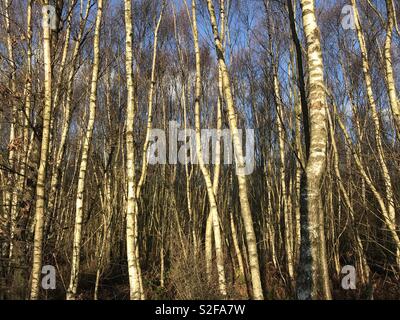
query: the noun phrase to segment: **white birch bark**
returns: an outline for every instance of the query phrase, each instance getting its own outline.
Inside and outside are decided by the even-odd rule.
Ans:
[[[42,141],[41,145],[39,167],[37,175],[36,195],[35,214],[35,229],[34,234],[33,257],[32,271],[31,276],[32,280],[31,285],[31,292],[30,296],[31,300],[35,300],[39,298],[39,287],[41,275],[42,257],[43,231],[45,207],[45,191],[46,173],[50,131],[52,99],[52,77],[51,54],[51,30],[49,25],[43,27],[44,77],[44,87],[45,92],[43,116],[43,122]],[[43,20],[49,20],[49,14],[47,11],[43,11]],[[43,1],[43,5],[49,5],[49,0]]]
[[[125,0],[125,20],[126,40],[125,44],[126,48],[126,60],[127,86],[128,93],[127,96],[127,109],[126,132],[126,147],[127,151],[126,168],[126,172],[128,195],[126,206],[126,230],[127,252],[128,269],[130,290],[130,300],[140,300],[142,295],[141,292],[140,277],[141,277],[137,252],[137,216],[138,210],[136,194],[135,177],[135,163],[133,131],[135,111],[135,102],[133,78],[133,55],[132,51],[133,33],[132,23],[131,0]]]
[[[356,2],[355,0],[352,0],[355,24],[362,57],[362,61],[363,73],[369,105],[371,110],[371,114],[374,125],[374,131],[376,143],[378,160],[380,165],[383,177],[385,188],[387,207],[387,212],[388,216],[385,219],[389,230],[393,237],[396,247],[396,251],[395,255],[397,263],[400,267],[400,244],[398,241],[398,236],[396,230],[396,215],[394,201],[394,195],[392,183],[388,167],[386,163],[386,156],[383,148],[381,136],[381,126],[378,112],[372,86],[372,80],[367,49]],[[387,66],[386,71],[387,71],[390,60],[385,62]],[[392,103],[392,98],[390,100]]]
[[[242,146],[238,132],[238,127],[229,75],[223,54],[223,46],[221,42],[216,20],[214,6],[211,0],[207,0],[208,9],[214,38],[214,42],[218,60],[219,67],[221,68],[223,89],[227,110],[230,129],[233,142],[236,163],[238,168],[237,172],[240,173],[245,167]],[[242,174],[238,174],[239,195],[241,208],[241,212],[246,234],[246,238],[248,250],[250,268],[253,290],[253,298],[257,300],[261,300],[264,298],[262,289],[260,272],[257,248],[257,243],[255,234],[248,195],[246,176]]]
[[[305,185],[301,193],[302,198],[301,205],[302,217],[301,234],[301,256],[299,266],[297,293],[298,299],[316,299],[320,298],[331,299],[327,266],[327,258],[325,252],[324,219],[324,211],[322,207],[321,192],[322,179],[326,165],[327,130],[326,109],[326,97],[324,79],[324,70],[319,30],[316,19],[314,0],[301,0],[303,26],[307,44],[307,64],[309,75],[309,98],[308,102],[310,129],[310,153],[307,160],[306,169]]]
[[[219,218],[215,190],[212,182],[210,173],[204,162],[201,141],[201,129],[200,110],[201,88],[201,62],[198,38],[196,4],[196,0],[192,0],[192,20],[194,41],[196,64],[195,100],[195,114],[196,148],[198,162],[204,178],[206,185],[208,198],[210,203],[210,214],[212,218],[212,222],[214,237],[216,254],[218,278],[219,282],[219,292],[224,296],[227,294],[226,289],[226,285],[224,264],[224,260],[221,235],[219,223]]]
[[[82,229],[83,215],[84,195],[89,153],[93,132],[97,106],[97,87],[100,59],[100,35],[102,18],[103,4],[103,0],[98,0],[97,5],[97,10],[93,48],[94,55],[93,62],[91,83],[89,109],[89,119],[82,147],[82,155],[79,170],[79,174],[76,199],[76,206],[74,230],[73,250],[72,255],[71,272],[69,285],[66,296],[67,300],[76,300],[80,268],[80,257],[81,247]]]

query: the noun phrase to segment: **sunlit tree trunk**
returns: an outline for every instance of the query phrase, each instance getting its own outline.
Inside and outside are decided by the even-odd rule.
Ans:
[[[222,116],[223,99],[222,76],[221,68],[218,66],[218,89],[217,112],[217,134],[215,148],[215,162],[213,180],[213,186],[214,194],[217,199],[221,165],[221,138]],[[210,280],[212,268],[212,242],[213,230],[217,227],[213,223],[213,217],[210,211],[206,221],[205,246],[206,270],[209,280]],[[225,50],[224,44],[225,34],[225,0],[220,0],[220,10],[221,42],[223,46],[223,50]]]
[[[225,60],[223,53],[223,46],[221,42],[216,20],[214,6],[211,0],[207,0],[208,10],[210,15],[210,19],[214,37],[214,41],[219,67],[221,68],[223,89],[227,110],[230,129],[233,142],[236,163],[238,170],[237,174],[239,189],[239,195],[241,208],[241,212],[246,234],[247,245],[249,257],[250,271],[252,280],[253,294],[253,298],[259,300],[264,298],[262,289],[260,271],[257,247],[256,235],[255,234],[248,195],[246,176],[242,172],[245,167],[242,146],[238,132],[238,128],[229,75]]]
[[[309,98],[308,102],[310,130],[310,152],[307,160],[305,182],[301,194],[301,253],[297,283],[297,295],[299,299],[316,299],[320,298],[331,299],[331,296],[327,266],[327,258],[325,254],[324,217],[324,211],[322,207],[321,191],[322,179],[326,165],[327,130],[326,111],[326,97],[324,79],[324,72],[319,28],[316,21],[314,0],[301,0],[303,26],[307,44],[307,65],[309,73]]]
[[[153,100],[154,92],[156,81],[155,75],[156,71],[157,51],[158,37],[158,33],[163,16],[165,6],[167,2],[163,1],[161,12],[154,30],[153,48],[152,65],[151,73],[150,87],[148,95],[148,115],[145,140],[143,145],[142,160],[142,165],[141,174],[139,180],[136,187],[136,197],[139,198],[140,196],[141,189],[145,181],[147,173],[147,155],[148,147],[152,125],[153,104]]]
[[[215,245],[220,293],[224,296],[227,294],[226,289],[226,285],[224,265],[224,260],[222,244],[222,239],[219,224],[219,218],[216,199],[215,190],[212,183],[210,173],[204,162],[201,141],[201,129],[200,110],[201,88],[201,77],[200,52],[198,40],[196,5],[196,0],[192,0],[192,20],[194,41],[196,64],[195,100],[195,115],[196,147],[197,157],[206,185],[208,197],[210,204],[210,213],[212,221]]]
[[[394,77],[394,72],[391,53],[392,45],[393,30],[395,23],[395,9],[393,0],[386,0],[387,16],[386,41],[385,40],[384,55],[385,61],[386,77],[387,87],[389,98],[391,108],[395,124],[397,131],[398,137],[400,137],[400,103],[397,96]]]
[[[70,127],[72,115],[73,93],[73,83],[77,67],[77,60],[81,44],[82,38],[90,10],[91,4],[91,0],[90,0],[87,5],[75,44],[72,54],[70,70],[67,75],[66,101],[63,110],[63,117],[61,127],[61,138],[55,153],[55,160],[52,169],[49,200],[48,199],[49,224],[51,223],[51,219],[55,214],[55,204],[57,196],[57,186],[60,180],[61,168],[61,164],[64,157],[67,142],[67,138]],[[65,41],[69,41],[69,35],[71,26],[69,25]],[[64,65],[67,54],[66,52],[63,57]],[[64,75],[59,75],[62,80]],[[52,105],[56,106],[56,100]],[[67,46],[63,48],[66,50]],[[83,12],[79,13],[83,15]]]
[[[137,218],[138,208],[136,195],[135,176],[135,167],[134,140],[133,136],[135,109],[135,102],[133,76],[133,55],[132,51],[133,35],[131,5],[131,0],[125,0],[125,9],[126,51],[126,60],[127,86],[128,93],[127,98],[126,142],[127,155],[126,164],[126,172],[128,195],[126,206],[126,230],[127,252],[128,267],[130,290],[130,300],[140,300],[141,296],[140,273],[138,257],[136,254],[138,245],[137,236]]]
[[[32,278],[30,299],[34,300],[39,299],[39,289],[41,273],[42,257],[43,233],[45,206],[45,193],[46,173],[48,152],[50,131],[51,112],[52,102],[52,77],[51,54],[51,32],[50,25],[43,25],[44,79],[44,96],[43,123],[43,127],[39,166],[37,177],[36,193],[35,216],[35,229],[34,234],[33,257],[31,280]],[[43,20],[46,21],[50,19],[49,14],[45,9],[43,12]],[[49,5],[49,0],[43,1],[43,5]]]
[[[245,281],[245,272],[243,259],[243,255],[240,246],[237,231],[236,224],[234,219],[233,212],[232,200],[230,200],[229,213],[229,217],[232,236],[233,244],[239,268],[239,272],[237,272],[237,276],[241,278],[241,280]],[[229,181],[229,185],[233,190],[233,172],[230,173]]]
[[[395,226],[389,218],[390,217],[388,209],[384,198],[373,182],[372,179],[368,173],[364,164],[362,160],[360,151],[352,145],[352,140],[343,121],[337,115],[337,120],[340,127],[343,133],[347,143],[351,148],[355,161],[357,167],[367,186],[371,189],[372,193],[377,201],[381,210],[385,223],[388,227],[390,233],[395,243],[398,250],[400,249],[400,239],[396,231]],[[335,114],[337,114],[337,110],[335,105]]]
[[[369,280],[369,274],[370,270],[365,257],[364,247],[358,231],[354,213],[349,194],[345,187],[339,168],[339,155],[335,135],[332,118],[328,109],[327,112],[329,122],[330,134],[333,150],[333,163],[334,169],[339,187],[341,192],[343,196],[344,201],[349,211],[350,215],[351,222],[353,229],[355,245],[355,252],[360,263],[361,274],[360,278],[363,283],[367,283]]]
[[[398,236],[396,230],[396,214],[395,210],[393,188],[389,171],[386,161],[386,157],[381,138],[382,130],[372,86],[372,80],[367,49],[356,2],[355,0],[352,0],[352,2],[355,20],[355,24],[362,57],[362,66],[367,96],[374,125],[374,132],[376,144],[378,160],[382,171],[386,195],[388,217],[385,217],[389,231],[391,232],[396,244],[396,251],[395,255],[397,263],[400,267],[400,244],[396,239]],[[390,60],[385,62],[390,64]],[[388,66],[385,70],[388,71]],[[392,103],[392,96],[390,100]]]
[[[78,283],[80,268],[80,257],[81,247],[82,229],[84,197],[89,152],[92,139],[93,132],[96,113],[97,101],[97,87],[100,59],[100,36],[102,16],[103,6],[103,0],[98,0],[97,5],[97,11],[95,27],[95,32],[93,46],[94,53],[91,83],[89,109],[89,119],[82,147],[82,155],[79,170],[79,174],[76,201],[76,206],[74,230],[74,234],[72,258],[70,281],[67,293],[67,300],[75,300],[76,298]]]

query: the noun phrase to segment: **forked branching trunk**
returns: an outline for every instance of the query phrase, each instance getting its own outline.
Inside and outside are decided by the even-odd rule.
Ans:
[[[100,63],[100,37],[102,17],[103,7],[103,0],[98,0],[97,5],[97,10],[93,46],[93,60],[89,107],[89,117],[86,131],[84,137],[82,148],[81,163],[80,161],[75,212],[74,235],[72,257],[70,280],[66,296],[67,300],[75,300],[77,297],[77,292],[80,268],[80,260],[83,216],[84,194],[87,178],[88,158],[91,145],[97,106],[97,87]]]
[[[233,143],[236,164],[241,212],[246,234],[246,238],[249,257],[250,270],[253,290],[253,298],[260,301],[264,298],[262,289],[256,237],[253,224],[253,220],[248,195],[248,191],[246,177],[243,173],[245,167],[241,139],[238,132],[238,124],[234,105],[229,73],[228,71],[223,52],[223,46],[218,29],[214,6],[211,0],[207,0],[208,12],[209,12],[211,25],[214,37],[214,44],[218,60],[218,64],[222,74],[222,83],[230,130]]]
[[[213,187],[210,172],[204,161],[201,140],[201,126],[200,111],[201,89],[201,61],[198,37],[196,6],[196,0],[192,0],[192,23],[195,52],[196,68],[195,93],[194,101],[195,107],[195,120],[196,142],[196,150],[198,162],[206,184],[208,198],[210,205],[210,213],[212,222],[216,253],[217,267],[219,286],[219,290],[222,296],[226,296],[227,293],[226,288],[226,284],[222,240],[219,223],[219,216],[216,199],[216,191]],[[211,272],[211,269],[206,271]]]

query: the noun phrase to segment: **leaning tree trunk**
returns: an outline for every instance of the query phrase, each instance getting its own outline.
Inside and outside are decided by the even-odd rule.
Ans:
[[[226,290],[226,286],[223,251],[221,234],[219,224],[219,217],[216,199],[216,190],[214,190],[210,173],[204,162],[201,141],[201,131],[200,110],[201,88],[201,77],[200,52],[198,40],[197,20],[196,11],[196,0],[192,0],[192,18],[194,42],[195,51],[196,69],[195,94],[195,114],[196,148],[197,156],[201,171],[205,180],[208,198],[210,203],[210,214],[211,216],[214,236],[219,284],[219,291],[224,297],[227,293]],[[212,270],[208,270],[209,273]]]
[[[148,115],[145,139],[142,152],[142,167],[140,177],[136,187],[136,197],[139,199],[141,193],[141,189],[146,179],[148,165],[147,156],[149,142],[152,128],[153,100],[154,93],[156,81],[156,66],[157,56],[158,34],[159,30],[163,16],[164,11],[166,3],[163,0],[162,8],[156,25],[154,31],[153,49],[152,64],[151,73],[150,86],[148,96]]]
[[[92,74],[90,95],[89,112],[89,117],[88,124],[82,147],[82,156],[80,165],[76,201],[76,208],[72,260],[70,281],[67,293],[67,300],[75,300],[77,291],[78,282],[80,267],[80,259],[82,231],[83,209],[84,200],[83,199],[86,181],[88,158],[92,137],[96,112],[97,96],[97,87],[100,59],[100,50],[99,46],[103,4],[103,0],[98,0],[97,5],[97,13],[95,25],[95,32],[93,45],[94,55]]]
[[[400,138],[400,101],[398,100],[395,86],[394,73],[393,69],[391,49],[392,49],[392,43],[393,29],[396,21],[395,17],[395,13],[394,4],[393,0],[386,0],[387,16],[387,23],[386,38],[384,52],[386,74],[386,78],[388,94],[392,112],[395,124],[397,130],[398,138]]]
[[[222,81],[223,89],[227,110],[230,129],[233,142],[236,163],[237,165],[237,172],[241,210],[242,217],[245,229],[249,258],[250,270],[253,289],[253,298],[259,300],[263,299],[263,292],[262,288],[256,237],[254,229],[249,200],[248,198],[247,181],[246,177],[243,173],[245,166],[243,155],[242,145],[238,131],[238,126],[229,76],[223,53],[223,47],[218,30],[216,17],[214,7],[212,0],[207,0],[208,7],[214,38],[215,47],[218,59],[218,63],[222,73]]]
[[[347,207],[349,211],[349,215],[353,229],[354,236],[355,252],[360,265],[360,278],[363,283],[368,283],[370,274],[369,266],[368,265],[365,254],[365,250],[360,236],[357,224],[355,218],[355,214],[351,202],[350,198],[349,193],[346,189],[339,169],[339,155],[338,148],[336,142],[335,132],[332,117],[327,109],[327,114],[328,118],[330,134],[332,144],[333,158],[333,165],[339,187],[339,190],[343,193],[344,202]]]
[[[319,29],[316,21],[314,0],[301,0],[301,4],[303,24],[307,45],[307,65],[309,73],[309,99],[308,103],[310,131],[310,145],[309,154],[306,165],[306,170],[301,192],[301,252],[297,284],[297,295],[299,299],[316,299],[320,298],[331,299],[331,294],[330,290],[325,249],[324,220],[324,211],[322,207],[321,191],[322,179],[326,165],[327,141],[328,137],[326,115],[326,95],[324,81],[324,71]]]
[[[355,24],[361,53],[363,74],[366,88],[366,92],[374,125],[374,132],[376,144],[378,161],[382,172],[385,189],[387,205],[387,210],[388,216],[383,217],[396,246],[395,258],[398,266],[400,266],[400,244],[398,235],[396,229],[396,216],[394,194],[393,187],[388,167],[386,163],[386,156],[383,146],[381,135],[382,134],[381,125],[372,86],[372,79],[366,43],[363,32],[357,6],[355,0],[352,0],[353,9],[355,18]],[[390,63],[390,61],[385,63]]]
[[[217,133],[215,149],[215,161],[213,181],[213,188],[215,197],[217,202],[217,196],[218,192],[219,182],[221,167],[221,139],[222,117],[223,96],[222,81],[222,75],[220,67],[218,67],[218,89],[217,112]],[[210,280],[212,268],[212,241],[213,229],[220,227],[213,223],[213,216],[210,211],[206,221],[205,253],[206,261],[206,270],[209,280]],[[221,37],[221,42],[223,45],[223,50],[225,50],[224,46],[225,30],[225,7],[224,0],[220,0],[220,15]],[[220,232],[218,229],[216,232]]]
[[[63,112],[63,118],[61,126],[61,137],[58,146],[54,151],[55,155],[54,163],[52,169],[50,187],[50,193],[47,207],[49,218],[49,226],[56,213],[55,205],[57,197],[57,187],[60,181],[61,171],[62,167],[61,165],[64,158],[67,143],[67,139],[70,128],[72,117],[72,111],[74,82],[74,78],[78,67],[77,64],[77,60],[80,49],[82,43],[82,39],[88,17],[90,12],[91,4],[91,0],[90,0],[86,7],[83,20],[81,22],[78,35],[76,39],[70,64],[70,69],[65,80],[62,74],[60,76],[66,83],[66,101]],[[70,41],[67,35],[65,41]],[[53,106],[57,105],[55,100]],[[79,14],[83,15],[82,10]],[[70,25],[67,29],[70,30]]]

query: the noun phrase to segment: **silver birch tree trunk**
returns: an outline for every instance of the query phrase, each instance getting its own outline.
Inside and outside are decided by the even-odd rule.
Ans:
[[[230,79],[223,52],[223,47],[218,30],[214,6],[211,0],[207,0],[207,5],[214,37],[214,41],[219,67],[221,68],[223,89],[227,110],[230,129],[233,142],[237,170],[237,174],[239,189],[239,196],[241,208],[241,213],[245,229],[249,258],[250,269],[253,291],[253,298],[257,300],[261,300],[264,298],[262,289],[260,271],[257,247],[256,235],[255,234],[248,195],[246,176],[242,172],[245,167],[242,146],[238,132],[238,127],[231,86]]]
[[[139,265],[138,257],[136,253],[138,244],[137,239],[137,216],[138,210],[136,194],[135,177],[135,155],[133,134],[135,110],[135,102],[133,78],[133,55],[132,51],[133,33],[132,23],[131,0],[124,0],[125,8],[124,12],[125,18],[126,42],[125,41],[126,51],[126,60],[127,86],[127,109],[126,132],[126,147],[127,151],[126,168],[126,175],[128,192],[128,196],[126,204],[126,230],[127,252],[128,269],[130,290],[130,300],[140,300],[142,295],[141,283],[140,279],[141,275]]]
[[[396,251],[395,255],[397,263],[400,267],[400,243],[396,240],[398,237],[396,230],[396,217],[393,187],[388,167],[386,163],[386,156],[383,148],[381,136],[381,126],[378,112],[372,86],[372,80],[367,49],[356,2],[355,0],[352,0],[352,4],[354,13],[355,26],[362,56],[362,66],[368,101],[371,110],[371,114],[374,125],[374,131],[376,143],[378,160],[380,165],[383,177],[385,189],[387,205],[387,211],[388,215],[385,219],[389,230],[393,237],[396,247]],[[391,62],[386,60],[386,65]],[[390,100],[392,103],[392,96]]]
[[[215,192],[210,173],[204,162],[201,141],[201,129],[200,110],[201,88],[201,62],[198,38],[196,4],[196,0],[192,0],[192,19],[196,66],[195,97],[195,114],[196,148],[198,162],[206,184],[208,198],[210,203],[210,214],[212,218],[212,222],[215,245],[220,293],[224,296],[227,294],[226,289],[226,285],[224,265],[224,260],[221,234],[219,224],[219,218]]]
[[[44,24],[43,29],[44,75],[44,97],[43,124],[42,139],[40,153],[39,167],[37,175],[36,195],[35,214],[35,227],[34,234],[33,259],[31,277],[32,278],[30,300],[37,300],[39,297],[39,289],[41,273],[42,257],[43,232],[45,208],[45,191],[46,173],[50,131],[52,99],[52,77],[51,54],[51,30],[49,24]],[[43,13],[43,17],[44,21],[48,21],[49,17],[49,12],[45,10]],[[43,5],[49,5],[49,0],[43,1]]]
[[[82,230],[84,195],[89,153],[93,132],[97,106],[97,87],[100,59],[100,35],[102,18],[103,4],[103,0],[98,0],[97,5],[97,10],[93,48],[94,55],[93,62],[91,83],[89,109],[89,119],[82,147],[82,155],[79,170],[79,174],[76,199],[76,206],[74,230],[74,234],[72,258],[70,281],[66,296],[67,300],[76,300],[80,268],[80,258],[81,246]]]
[[[324,79],[324,71],[319,29],[316,20],[314,0],[301,0],[303,26],[307,44],[307,65],[309,73],[309,98],[308,102],[310,130],[310,150],[306,165],[305,181],[301,192],[301,252],[297,284],[297,295],[299,299],[316,299],[320,298],[331,299],[327,266],[327,258],[325,254],[324,217],[324,211],[322,207],[321,191],[322,179],[326,165],[327,141],[326,97]]]

